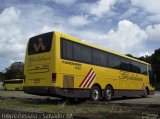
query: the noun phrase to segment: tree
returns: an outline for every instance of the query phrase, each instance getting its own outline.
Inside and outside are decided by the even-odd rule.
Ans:
[[[130,54],[126,54],[126,56],[133,58],[137,58],[135,57],[134,56]]]
[[[151,55],[151,62],[153,70],[156,75],[157,82],[160,82],[160,48],[156,50],[155,50],[154,54]]]
[[[156,77],[157,82],[160,82],[160,48],[156,50],[155,51],[151,56],[146,56],[148,55],[140,57],[137,59],[150,63],[152,66],[153,73],[157,76]]]
[[[22,62],[15,62],[13,63],[12,63],[10,67],[6,68],[5,77],[6,80],[11,79],[23,79],[24,77],[24,63]]]
[[[151,64],[152,62],[151,60],[151,56],[145,55],[147,56],[142,56],[137,59],[147,62]]]
[[[5,73],[4,72],[0,72],[0,82],[3,81],[4,81],[5,77]]]

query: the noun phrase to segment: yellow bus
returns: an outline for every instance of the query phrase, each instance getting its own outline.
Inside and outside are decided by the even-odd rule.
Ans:
[[[147,63],[112,51],[94,46],[86,43],[74,37],[57,32],[50,32],[35,36],[29,39],[26,51],[25,62],[25,67],[24,71],[25,75],[24,88],[24,92],[26,93],[38,95],[46,95],[62,97],[75,98],[91,98],[91,100],[97,101],[101,99],[105,99],[109,101],[115,96],[132,96],[136,95],[145,96],[149,95],[154,94],[154,78],[151,74],[151,65]]]
[[[21,90],[23,90],[23,79],[9,79],[11,80],[6,80],[3,82],[3,86],[5,90],[18,90],[16,91]]]

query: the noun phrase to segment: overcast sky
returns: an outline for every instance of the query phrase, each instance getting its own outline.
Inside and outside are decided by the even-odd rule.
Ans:
[[[0,72],[6,68],[12,63],[16,61],[24,61],[25,51],[27,41],[29,37],[42,33],[50,31],[59,31],[63,33],[71,35],[84,41],[93,44],[95,44],[101,47],[110,49],[125,54],[131,54],[135,56],[149,55],[153,53],[155,49],[160,48],[160,0],[0,0],[0,65]]]

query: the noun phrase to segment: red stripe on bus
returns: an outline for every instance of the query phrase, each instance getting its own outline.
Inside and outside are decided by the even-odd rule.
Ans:
[[[94,79],[95,79],[96,75],[94,75],[94,76],[87,86],[88,88]]]
[[[91,73],[95,71],[91,70],[87,75],[85,78],[84,82],[82,83],[81,87],[84,87],[84,85],[88,80],[89,79],[91,74],[93,74]]]
[[[93,80],[91,79],[94,73],[94,71],[93,71],[86,82],[85,83],[83,87],[85,87],[89,80],[91,80],[89,79]]]
[[[80,88],[84,82],[92,70],[92,67],[82,82],[79,86]]]

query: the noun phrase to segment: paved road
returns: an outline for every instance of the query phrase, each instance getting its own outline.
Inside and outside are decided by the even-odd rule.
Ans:
[[[160,105],[160,92],[156,91],[155,94],[156,95],[151,95],[146,98],[137,97],[133,97],[119,98],[114,99],[111,103],[120,104],[147,104]]]

